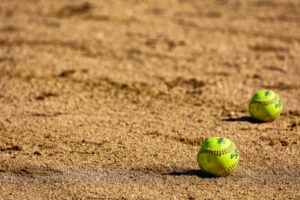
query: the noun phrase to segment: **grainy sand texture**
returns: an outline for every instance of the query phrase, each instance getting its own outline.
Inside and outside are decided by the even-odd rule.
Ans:
[[[300,2],[296,0],[140,0],[0,0],[0,199],[190,199],[300,199]],[[236,144],[240,154],[239,164],[235,171],[226,177],[208,177],[198,168],[197,154],[205,139],[215,136],[227,137]],[[278,119],[270,123],[258,123],[252,120],[248,111],[248,104],[253,94],[262,89],[274,90],[281,98],[284,106],[283,112]]]

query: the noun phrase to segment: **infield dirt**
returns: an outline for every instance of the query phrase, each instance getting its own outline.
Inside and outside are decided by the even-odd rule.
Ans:
[[[300,2],[296,0],[257,0],[251,1],[229,0],[168,0],[88,1],[54,0],[50,1],[34,0],[0,0],[0,199],[201,199],[300,199]],[[227,177],[217,178],[205,176],[199,169],[196,158],[200,147],[206,138],[223,135],[233,141],[239,149],[240,161],[236,170]],[[249,117],[248,104],[253,94],[262,89],[272,89],[281,97],[284,107],[282,115],[272,123],[257,123]]]

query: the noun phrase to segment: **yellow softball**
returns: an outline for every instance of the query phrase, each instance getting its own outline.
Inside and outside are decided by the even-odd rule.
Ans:
[[[283,107],[283,106],[282,102],[280,98],[276,93],[271,90],[262,90],[258,92],[254,94],[254,95],[251,99],[249,105],[249,111],[252,117],[261,121],[268,122],[272,121],[279,117],[282,111]]]
[[[239,154],[237,149],[234,143],[230,140],[224,137],[214,137],[205,141],[203,145],[202,145],[200,149],[197,157],[198,163],[199,166],[202,171],[208,174],[216,176],[225,176],[229,174],[237,167],[239,159]]]

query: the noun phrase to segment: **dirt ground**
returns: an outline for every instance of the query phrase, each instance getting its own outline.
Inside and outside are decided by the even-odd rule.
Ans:
[[[300,2],[296,0],[253,0],[249,1],[231,0],[126,0],[78,1],[66,0],[0,0],[0,199],[209,199],[300,199]],[[205,176],[198,166],[196,158],[201,145],[208,137],[221,136],[231,139],[237,145],[240,155],[240,161],[236,170],[228,176],[219,178]],[[248,104],[253,94],[262,89],[271,89],[281,97],[284,107],[282,115],[272,123],[257,123],[249,117]]]

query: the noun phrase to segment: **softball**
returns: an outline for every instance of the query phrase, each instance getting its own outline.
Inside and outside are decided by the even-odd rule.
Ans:
[[[201,147],[197,156],[198,164],[201,170],[208,174],[216,176],[225,176],[231,173],[237,166],[239,159],[239,154],[237,149],[234,143],[230,140],[224,137],[214,137],[205,141],[203,145]]]
[[[283,105],[281,100],[279,96],[274,92],[270,90],[262,90],[256,93],[255,93],[251,100],[249,104],[249,111],[252,117],[261,121],[268,122],[272,121],[279,117],[283,108]]]

